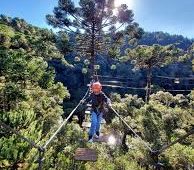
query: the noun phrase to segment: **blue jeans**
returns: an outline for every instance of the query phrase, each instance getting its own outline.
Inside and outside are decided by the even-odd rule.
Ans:
[[[98,114],[93,111],[91,115],[91,126],[89,132],[89,137],[91,137],[97,132],[99,132],[100,128],[100,126],[102,118],[102,113],[98,113]]]

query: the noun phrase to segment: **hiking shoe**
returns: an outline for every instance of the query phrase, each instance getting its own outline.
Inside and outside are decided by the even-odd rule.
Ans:
[[[94,138],[99,139],[99,136],[96,134],[95,133]]]
[[[92,143],[93,141],[92,137],[91,139],[88,140],[88,143]]]

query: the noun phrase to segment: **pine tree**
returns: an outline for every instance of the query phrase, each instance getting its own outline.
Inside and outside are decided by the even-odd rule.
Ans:
[[[7,37],[7,43],[2,43],[0,47],[0,121],[4,123],[20,133],[22,135],[30,139],[39,145],[40,143],[43,144],[53,130],[52,128],[59,124],[59,122],[62,118],[63,110],[61,105],[64,98],[69,98],[69,93],[62,83],[54,83],[55,74],[54,69],[48,65],[48,61],[54,58],[60,58],[62,55],[57,49],[54,43],[55,37],[52,32],[34,27],[27,24],[21,24],[25,22],[18,19],[10,20],[4,16],[4,20],[0,17],[0,36]],[[31,147],[28,143],[24,141],[3,126],[1,126],[0,135],[0,169],[16,169],[20,166],[30,166],[27,161],[33,161],[32,156],[35,151]],[[28,34],[29,30],[34,30],[34,33]],[[21,32],[17,29],[20,24]],[[13,25],[14,22],[18,23]]]
[[[143,31],[139,28],[137,23],[133,22],[133,14],[132,10],[129,10],[126,4],[123,4],[117,8],[114,7],[114,0],[79,0],[79,6],[75,6],[71,0],[58,0],[58,6],[53,9],[54,15],[47,15],[47,19],[48,23],[54,27],[62,30],[68,32],[75,32],[77,39],[76,50],[79,57],[82,56],[89,58],[90,62],[90,66],[93,77],[95,73],[96,63],[96,54],[107,54],[109,50],[118,50],[118,44],[121,43],[121,40],[125,35],[129,37],[129,40],[140,37]]]
[[[136,68],[143,68],[147,70],[147,78],[146,97],[146,102],[149,102],[149,98],[151,91],[151,85],[152,73],[152,69],[158,67],[162,67],[173,62],[178,62],[179,58],[179,56],[184,55],[184,51],[175,47],[174,45],[162,46],[158,45],[148,46],[144,45],[140,45],[135,48],[126,50],[127,55],[126,58],[132,60],[132,64],[134,64]]]

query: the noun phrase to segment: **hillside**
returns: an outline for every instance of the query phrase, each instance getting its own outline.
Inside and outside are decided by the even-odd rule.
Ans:
[[[79,58],[75,53],[72,37],[65,33],[54,34],[52,31],[32,26],[22,19],[8,17],[1,14],[0,19],[0,125],[0,169],[37,169],[40,164],[39,154],[44,152],[42,165],[44,169],[65,169],[70,170],[74,169],[83,170],[143,170],[159,168],[173,170],[190,170],[194,168],[194,140],[193,136],[194,118],[194,95],[193,86],[186,87],[190,90],[182,94],[162,91],[164,88],[181,89],[185,88],[183,81],[189,81],[184,79],[181,84],[176,84],[170,79],[171,86],[165,87],[166,80],[162,81],[154,78],[155,75],[186,77],[193,77],[191,58],[192,59],[192,49],[188,50],[189,59],[180,62],[178,54],[185,54],[186,49],[191,48],[191,40],[186,39],[181,36],[172,36],[162,33],[146,33],[140,41],[141,44],[146,44],[151,46],[140,46],[139,49],[129,50],[125,57],[127,60],[114,59],[107,55],[97,55],[97,63],[100,67],[99,74],[114,77],[126,78],[118,81],[127,81],[128,85],[120,83],[127,88],[102,87],[104,92],[111,98],[113,110],[111,108],[103,115],[106,123],[102,125],[102,133],[111,136],[117,134],[121,142],[115,145],[104,142],[87,143],[88,129],[81,126],[82,121],[89,122],[89,116],[83,115],[87,106],[81,105],[76,111],[71,121],[65,126],[48,142],[50,138],[56,131],[63,121],[66,123],[63,118],[68,116],[82,97],[87,89],[87,85],[90,80],[90,70],[88,58]],[[158,53],[152,52],[159,49],[162,55],[171,56],[175,55],[176,60],[175,64],[167,64],[161,68],[157,65],[153,69],[153,79],[151,83],[155,87],[151,90],[149,101],[145,101],[145,90],[147,74],[147,61],[150,61],[150,56],[156,57]],[[98,153],[98,158],[96,162],[83,161],[74,161],[74,154],[77,148],[86,148],[93,149]],[[134,51],[136,57],[143,53],[148,60],[139,60],[144,57],[136,58],[136,61],[127,58],[127,54],[131,54]],[[179,42],[182,49],[178,49],[173,46],[152,46],[157,42],[162,45],[167,45]],[[12,132],[15,131],[34,142],[30,144]],[[184,138],[171,147],[165,148],[165,146],[182,137]],[[143,92],[133,89],[127,89],[128,86],[143,88]],[[135,65],[144,62],[142,68],[134,70]],[[153,37],[159,34],[165,37],[158,40]],[[119,114],[122,119],[120,120],[113,109],[115,109]],[[99,77],[101,81],[111,81],[105,78]],[[41,150],[46,145],[45,150]]]

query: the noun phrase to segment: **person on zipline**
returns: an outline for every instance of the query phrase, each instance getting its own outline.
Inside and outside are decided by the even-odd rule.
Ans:
[[[102,84],[101,86],[100,82],[93,82],[91,86],[91,91],[90,95],[86,99],[81,102],[83,103],[87,103],[91,101],[92,106],[91,115],[91,126],[89,132],[89,137],[88,142],[93,142],[93,137],[98,138],[99,138],[100,132],[100,126],[102,118],[102,117],[104,110],[104,104],[106,104],[110,107],[111,107],[111,103],[110,99],[106,97],[104,93],[102,91]]]

